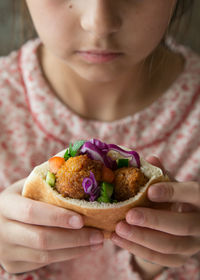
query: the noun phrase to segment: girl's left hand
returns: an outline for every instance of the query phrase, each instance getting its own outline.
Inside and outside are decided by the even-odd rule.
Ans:
[[[116,234],[114,233],[111,239],[116,245],[127,250],[136,256],[152,263],[167,267],[178,267],[184,264],[187,260],[189,258],[200,251],[200,184],[196,182],[179,182],[175,181],[158,183],[151,186],[148,191],[148,196],[151,201],[158,202],[170,202],[173,207],[168,210],[153,209],[141,207],[133,208],[126,214],[126,220],[118,223],[116,227]],[[157,166],[162,167],[161,163],[159,163],[157,158]],[[150,163],[156,162],[156,158],[153,158]]]

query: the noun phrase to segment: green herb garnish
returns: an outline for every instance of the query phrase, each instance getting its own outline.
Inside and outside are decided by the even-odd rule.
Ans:
[[[81,141],[76,141],[72,147],[72,145],[70,142],[69,148],[69,152],[72,157],[75,157],[76,156],[78,151],[85,142],[84,140],[79,140]]]
[[[65,162],[66,161],[71,157],[71,156],[69,152],[69,149],[67,149],[64,155]]]

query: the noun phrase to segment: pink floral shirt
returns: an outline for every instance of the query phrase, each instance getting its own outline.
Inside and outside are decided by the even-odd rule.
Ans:
[[[12,53],[8,56],[0,58],[0,162],[0,190],[4,189],[17,180],[27,176],[33,167],[45,161],[50,157],[66,147],[71,142],[80,139],[98,138],[109,143],[114,143],[131,147],[136,150],[144,157],[150,154],[157,154],[165,166],[179,181],[192,180],[200,181],[200,58],[190,50],[182,46],[170,46],[173,50],[182,54],[185,59],[185,67],[183,72],[165,93],[149,107],[137,113],[112,122],[103,122],[85,119],[76,114],[60,101],[52,91],[43,76],[37,55],[37,50],[41,40],[37,39],[27,43],[18,51]],[[10,275],[0,267],[0,279],[23,280],[75,280],[79,279],[84,280],[141,280],[141,277],[130,263],[131,254],[124,250],[118,250],[110,241],[106,241],[103,249],[71,261],[53,264],[33,272],[16,275]],[[182,268],[165,269],[155,280],[183,279],[182,280],[200,279],[200,261],[196,255],[190,259]]]

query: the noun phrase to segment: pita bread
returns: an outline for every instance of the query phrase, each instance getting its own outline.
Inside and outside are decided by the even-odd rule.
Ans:
[[[34,168],[33,170],[26,180],[23,188],[22,195],[28,198],[52,204],[61,207],[74,211],[83,215],[84,219],[85,226],[97,228],[103,230],[105,238],[109,238],[111,234],[115,229],[116,224],[121,220],[125,219],[126,214],[128,211],[130,209],[137,206],[150,206],[151,204],[147,197],[147,191],[149,186],[157,182],[168,181],[168,177],[164,175],[161,169],[152,165],[140,157],[141,165],[140,170],[149,178],[149,180],[146,185],[142,187],[138,193],[133,197],[125,201],[120,202],[116,203],[109,203],[89,202],[85,200],[81,200],[69,198],[65,198],[49,185],[45,182],[46,176],[49,169],[49,165],[48,161]],[[113,159],[118,157],[117,153],[110,151],[109,154]],[[57,156],[64,157],[66,149],[56,155]],[[127,148],[121,147],[124,149],[128,150]]]

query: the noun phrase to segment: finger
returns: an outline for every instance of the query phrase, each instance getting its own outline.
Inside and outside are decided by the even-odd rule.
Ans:
[[[17,222],[4,221],[4,228],[1,229],[1,237],[6,243],[15,244],[31,248],[47,250],[68,248],[98,244],[103,243],[104,238],[102,232],[98,230],[89,228],[83,228],[78,230],[48,227],[34,226]]]
[[[134,226],[131,226],[125,222],[119,222],[116,227],[116,233],[121,237],[130,241],[141,245],[157,252],[165,254],[181,254],[189,256],[196,254],[200,249],[200,244],[199,239],[193,237],[177,236],[172,235],[158,231],[146,228],[142,228]]]
[[[51,226],[69,228],[76,228],[78,229],[84,226],[82,216],[75,212],[52,205],[45,203],[29,199],[21,196],[21,181],[9,187],[9,191],[5,191],[5,193],[0,196],[0,211],[3,216],[9,219],[20,221],[24,223],[42,225],[47,226]]]
[[[129,210],[126,216],[126,220],[128,224],[140,226],[157,230],[171,234],[181,236],[198,236],[200,233],[200,223],[196,222],[200,220],[200,213],[177,213],[164,210],[160,210],[140,207],[141,208],[136,208]]]
[[[150,200],[157,202],[178,202],[189,203],[195,206],[200,208],[200,184],[196,182],[161,182],[163,183],[158,183],[151,186],[150,187],[148,191],[148,196]]]
[[[5,254],[1,255],[1,260],[6,261],[18,261],[24,261],[32,263],[36,263],[46,265],[52,263],[70,260],[79,257],[83,255],[102,248],[104,244],[97,244],[99,245],[94,245],[81,247],[65,249],[51,250],[37,250],[20,246],[8,246],[7,245],[5,249],[3,249],[4,253]]]
[[[4,261],[6,262],[2,262],[1,264],[4,270],[8,272],[10,274],[16,274],[23,273],[35,270],[40,268],[44,266],[44,264],[33,263],[16,261]]]
[[[126,250],[127,250],[134,255],[135,255],[152,263],[167,267],[179,267],[183,265],[189,257],[175,254],[163,254],[142,246],[132,242],[124,239],[120,237],[116,234],[112,234],[111,241],[116,245]]]

